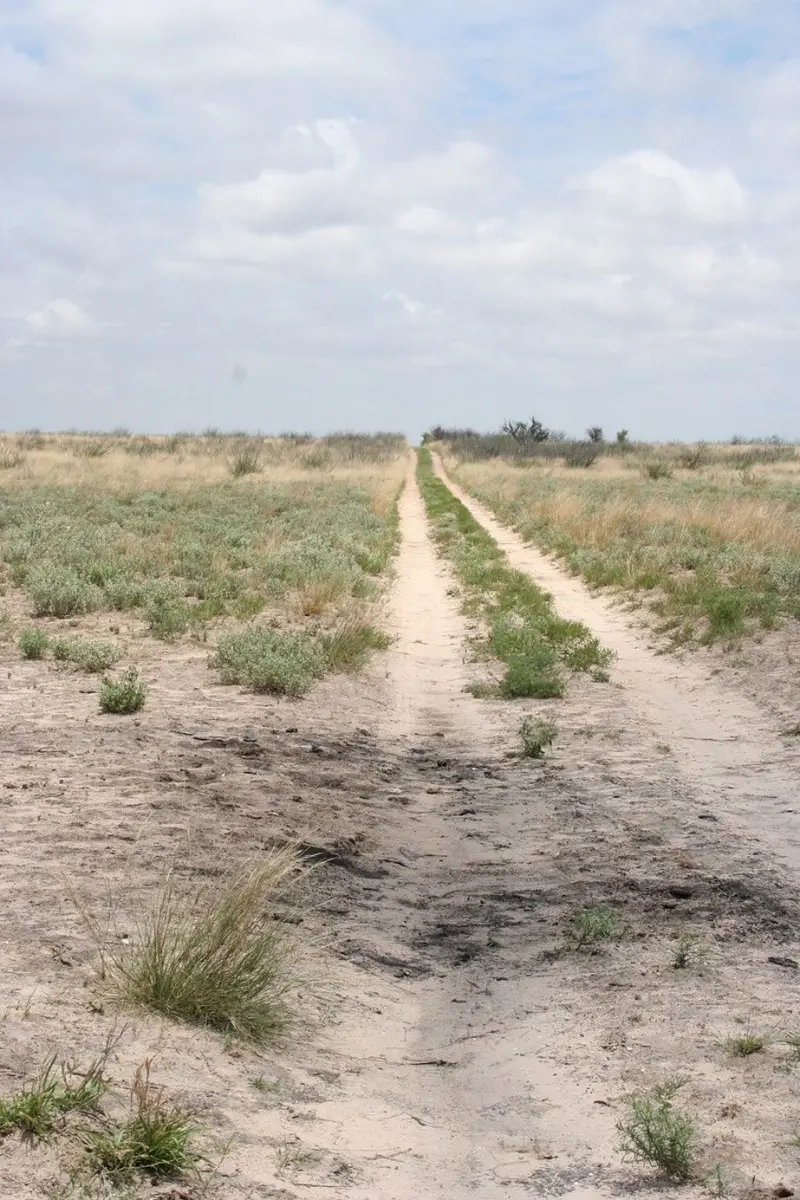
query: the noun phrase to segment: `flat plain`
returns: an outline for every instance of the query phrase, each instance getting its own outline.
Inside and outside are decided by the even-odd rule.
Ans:
[[[443,444],[417,464],[401,439],[29,435],[4,439],[0,477],[0,555],[3,565],[3,771],[0,1179],[0,1197],[311,1197],[459,1200],[477,1196],[790,1195],[797,1186],[800,818],[794,809],[800,744],[790,720],[792,663],[770,705],[760,702],[773,644],[793,646],[793,463],[680,467],[655,481],[615,457],[582,469],[502,460],[476,463]],[[254,945],[279,947],[274,1032],[247,1021],[237,996],[201,1010],[196,972],[179,1005],[133,971],[154,930],[182,929],[283,853],[287,870],[251,912]],[[160,1132],[174,1119],[163,1171],[143,1152],[142,1119]],[[627,546],[630,574],[599,579],[589,567]],[[29,1111],[52,1082],[49,1128],[39,1137]],[[669,583],[696,575],[722,608]],[[109,684],[123,688],[122,708],[102,710]],[[643,1116],[663,1139],[641,1143]],[[231,922],[222,948],[252,926]],[[134,683],[143,702],[125,709]],[[176,1130],[190,1139],[182,1162]]]

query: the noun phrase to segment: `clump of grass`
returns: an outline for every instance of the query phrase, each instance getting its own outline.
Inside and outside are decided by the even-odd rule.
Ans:
[[[328,669],[332,671],[356,672],[362,668],[372,652],[385,649],[391,644],[391,638],[384,632],[365,622],[358,620],[351,620],[344,623],[332,633],[324,635],[321,640],[326,659]]]
[[[86,1071],[80,1072],[64,1063],[59,1063],[54,1055],[47,1059],[38,1077],[20,1093],[7,1099],[0,1099],[0,1137],[17,1130],[26,1138],[41,1140],[55,1129],[61,1118],[71,1112],[95,1112],[107,1087],[104,1078],[104,1064],[102,1060],[95,1063]]]
[[[301,868],[300,856],[292,849],[275,851],[261,862],[233,874],[215,891],[181,888],[172,872],[166,877],[155,904],[138,929],[134,948],[121,954],[105,952],[111,978],[123,1000],[132,1006],[151,1009],[175,1020],[206,1026],[262,1045],[272,1041],[292,1023],[296,950],[285,926],[272,917],[271,906]]]
[[[49,616],[63,618],[86,613],[99,606],[101,595],[98,589],[82,578],[72,569],[54,564],[48,564],[31,572],[25,583],[26,592],[32,602],[35,616]]]
[[[95,1171],[117,1181],[131,1180],[137,1176],[149,1177],[153,1182],[182,1176],[199,1163],[199,1156],[192,1146],[197,1130],[185,1110],[167,1100],[163,1088],[154,1084],[151,1078],[152,1063],[149,1059],[137,1071],[131,1090],[131,1111],[127,1121],[106,1129],[84,1131],[83,1138],[90,1166]]]
[[[18,641],[20,651],[24,658],[31,660],[42,660],[49,646],[49,637],[45,630],[36,628],[28,628],[21,631]]]
[[[212,664],[219,669],[223,683],[240,685],[260,693],[271,693],[299,696],[308,691],[315,679],[324,674],[326,667],[326,650],[319,640],[307,632],[286,633],[260,628],[252,628],[244,631],[225,634],[220,638]]]
[[[769,1041],[767,1035],[747,1033],[733,1035],[720,1039],[719,1044],[720,1048],[735,1057],[748,1057],[761,1052],[765,1049]]]
[[[554,742],[558,732],[557,728],[553,723],[535,721],[529,717],[524,720],[519,731],[522,744],[523,757],[538,759],[543,758],[545,750]]]
[[[112,445],[111,440],[92,439],[78,442],[74,448],[74,456],[95,459],[103,457],[110,452]]]
[[[144,707],[146,696],[146,688],[140,681],[138,671],[135,667],[130,667],[116,680],[105,676],[101,682],[100,701],[100,708],[103,713],[114,714],[132,714],[139,711]]]
[[[599,942],[620,937],[622,933],[619,916],[616,910],[607,905],[599,904],[584,907],[574,915],[571,925],[571,932],[575,942],[575,948],[580,949],[586,946],[594,945]]]
[[[261,453],[260,446],[254,443],[244,443],[235,447],[228,463],[228,468],[232,476],[236,478],[260,472],[261,468]]]
[[[691,1116],[676,1109],[673,1103],[674,1097],[686,1081],[682,1078],[667,1081],[648,1094],[633,1095],[627,1098],[628,1114],[617,1123],[620,1150],[624,1160],[646,1163],[661,1170],[669,1177],[679,1182],[685,1182],[692,1177],[698,1138],[696,1123]]]
[[[87,673],[100,673],[107,670],[118,662],[122,656],[122,652],[116,644],[107,640],[93,640],[75,637],[73,638],[55,638],[52,643],[53,658],[58,662],[71,663]]]

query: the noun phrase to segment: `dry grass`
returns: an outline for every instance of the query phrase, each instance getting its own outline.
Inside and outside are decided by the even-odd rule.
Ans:
[[[569,568],[593,585],[614,587],[645,595],[677,643],[699,637],[707,642],[738,636],[757,626],[772,628],[782,615],[800,617],[800,458],[741,470],[721,463],[693,470],[676,468],[668,479],[646,479],[632,458],[602,458],[591,471],[576,473],[558,464],[518,465],[502,460],[449,463],[459,481],[529,540],[564,559]]]

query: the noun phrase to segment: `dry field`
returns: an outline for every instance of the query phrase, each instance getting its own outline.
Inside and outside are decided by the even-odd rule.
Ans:
[[[117,436],[5,438],[0,475],[0,558],[3,564],[2,974],[0,978],[0,1198],[228,1200],[377,1200],[678,1195],[791,1196],[800,1184],[799,818],[795,805],[800,739],[700,659],[655,655],[629,617],[517,537],[448,477],[436,455],[414,467],[406,446],[390,439],[145,439]],[[459,464],[457,474],[511,522],[515,481],[540,476],[580,504],[573,471]],[[593,486],[639,486],[638,476],[601,467]]]

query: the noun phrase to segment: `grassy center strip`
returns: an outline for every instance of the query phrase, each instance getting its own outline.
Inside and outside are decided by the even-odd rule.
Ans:
[[[529,576],[510,567],[503,552],[442,481],[435,476],[430,452],[424,447],[418,451],[417,479],[421,490],[434,539],[440,553],[450,561],[464,590],[462,609],[467,615],[479,617],[486,627],[487,635],[479,644],[479,648],[505,664],[505,674],[496,690],[479,685],[474,691],[479,694],[498,694],[508,697],[558,698],[564,694],[568,671],[588,671],[597,681],[605,681],[612,654],[602,647],[584,624],[561,619],[553,608],[551,597],[534,583]]]

